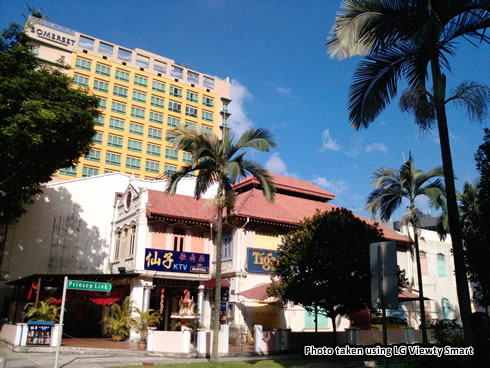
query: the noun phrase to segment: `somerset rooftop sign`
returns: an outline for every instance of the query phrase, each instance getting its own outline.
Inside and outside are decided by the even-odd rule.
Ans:
[[[92,291],[102,291],[107,292],[111,291],[112,286],[110,283],[94,282],[86,281],[72,280],[68,280],[67,287],[67,289],[83,290]]]

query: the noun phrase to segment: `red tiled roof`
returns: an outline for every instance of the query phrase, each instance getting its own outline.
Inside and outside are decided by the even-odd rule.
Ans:
[[[315,213],[317,209],[321,211],[330,211],[339,208],[332,204],[285,195],[286,194],[276,193],[274,203],[268,203],[259,189],[253,189],[238,195],[235,204],[234,215],[245,218],[250,218],[259,221],[283,224],[287,226],[296,226],[300,221],[306,217],[310,217]],[[399,234],[395,231],[389,228],[380,225],[384,235],[387,240],[393,240],[403,242],[409,242],[408,237]],[[353,214],[373,226],[374,222],[355,214]]]
[[[281,190],[304,194],[311,196],[317,197],[326,200],[330,200],[334,198],[334,194],[331,193],[322,188],[307,181],[295,178],[280,175],[276,174],[270,174],[272,177],[277,190]],[[248,185],[253,185],[258,186],[259,184],[257,180],[251,175],[250,175],[233,185],[233,189],[236,190],[247,186]]]
[[[185,220],[204,222],[209,222],[213,216],[215,211],[212,201],[207,199],[197,199],[194,197],[176,194],[170,194],[160,191],[152,190],[148,190],[148,201],[146,209],[147,216],[160,216]]]

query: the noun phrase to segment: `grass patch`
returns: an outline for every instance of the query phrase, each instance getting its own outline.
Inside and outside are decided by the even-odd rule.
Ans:
[[[256,360],[232,361],[228,361],[217,363],[204,362],[198,363],[193,363],[161,364],[152,366],[156,368],[202,368],[252,368],[267,368],[312,367],[321,367],[325,360],[313,359],[280,359],[274,360],[264,359]],[[140,368],[145,366],[139,365],[135,366],[122,366],[117,368]]]

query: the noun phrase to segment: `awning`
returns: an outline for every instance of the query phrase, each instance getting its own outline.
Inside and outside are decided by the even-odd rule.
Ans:
[[[259,300],[265,300],[270,298],[272,296],[268,293],[267,289],[271,287],[272,283],[270,281],[269,283],[265,283],[257,286],[253,288],[236,293],[250,299]]]
[[[215,288],[216,286],[216,280],[217,279],[213,278],[204,283],[204,286],[207,288]],[[224,287],[229,288],[230,286],[230,282],[224,279],[221,279],[221,287]]]
[[[398,296],[398,298],[400,302],[413,301],[418,301],[419,299],[419,295],[408,291],[402,291]],[[424,300],[431,300],[430,298],[424,297]]]

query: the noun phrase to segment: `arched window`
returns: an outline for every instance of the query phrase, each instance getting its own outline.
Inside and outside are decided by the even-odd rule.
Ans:
[[[134,225],[132,225],[130,229],[130,242],[129,251],[129,255],[132,256],[134,255],[135,247],[135,238],[136,226]]]
[[[426,252],[422,251],[418,254],[420,254],[420,259],[421,269],[422,275],[428,275],[428,271],[427,260]]]
[[[121,233],[121,231],[117,231],[115,235],[115,245],[114,256],[114,260],[118,260],[119,259],[120,251]]]
[[[122,241],[121,250],[120,254],[121,258],[125,258],[127,254],[127,244],[128,234],[128,230],[129,229],[125,228],[122,233]]]
[[[442,298],[441,302],[442,314],[442,318],[445,319],[451,319],[451,312],[450,303],[448,299],[446,298]]]
[[[174,228],[173,233],[173,250],[183,252],[184,248],[185,230],[181,228]]]
[[[445,277],[446,275],[446,267],[445,258],[443,254],[439,253],[440,254],[437,254],[438,275],[441,277]]]

